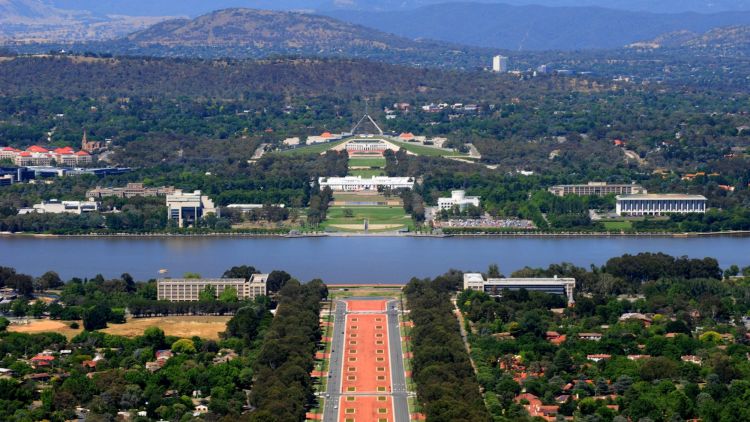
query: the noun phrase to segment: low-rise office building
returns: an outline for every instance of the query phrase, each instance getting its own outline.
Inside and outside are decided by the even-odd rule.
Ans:
[[[621,195],[616,197],[616,213],[622,216],[656,216],[672,214],[705,213],[707,208],[707,199],[701,195],[669,194],[646,194],[642,195]]]
[[[93,201],[64,201],[53,200],[49,201],[45,201],[39,204],[35,204],[32,208],[19,209],[19,214],[28,214],[32,213],[45,214],[60,214],[67,213],[80,215],[81,214],[98,211],[98,203]]]
[[[227,289],[233,288],[237,291],[237,295],[240,300],[254,299],[256,297],[267,294],[267,284],[268,274],[255,274],[248,280],[242,278],[238,279],[161,279],[157,281],[157,299],[162,300],[175,302],[188,301],[198,301],[201,292],[205,291],[208,286],[212,287],[215,293],[217,298]]]
[[[175,191],[175,187],[146,187],[141,183],[129,183],[124,187],[97,187],[87,192],[86,197],[91,198],[116,197],[120,198],[145,197],[162,196],[173,194]]]
[[[462,210],[466,209],[467,207],[471,205],[475,207],[480,207],[480,196],[466,196],[465,191],[461,190],[451,191],[451,198],[438,198],[438,207],[442,210],[451,210],[454,206],[458,206]]]
[[[558,278],[557,276],[550,278],[490,278],[485,280],[483,275],[479,273],[466,273],[464,276],[464,290],[475,290],[484,292],[494,296],[501,296],[503,290],[516,291],[523,289],[530,291],[535,291],[565,296],[569,306],[574,305],[574,292],[576,280],[573,278]]]
[[[345,177],[323,177],[319,178],[319,184],[321,188],[329,187],[334,191],[377,191],[380,189],[413,189],[415,182],[415,178],[411,177],[396,177],[376,176],[366,179],[359,176],[347,176]]]
[[[558,185],[548,188],[549,192],[557,196],[573,195],[584,196],[604,196],[612,194],[620,195],[643,194],[647,194],[647,190],[640,185],[636,184],[609,184],[606,182],[590,182],[586,184]]]
[[[209,214],[216,214],[217,210],[212,200],[208,197],[201,194],[201,191],[196,191],[192,193],[184,193],[180,190],[175,190],[173,193],[166,196],[166,205],[168,209],[168,217],[177,223],[179,227],[188,227],[193,225],[201,219]]]

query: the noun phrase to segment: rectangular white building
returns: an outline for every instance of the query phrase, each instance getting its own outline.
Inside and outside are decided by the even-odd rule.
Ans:
[[[616,197],[616,213],[622,216],[657,216],[669,214],[705,213],[707,208],[707,199],[701,195],[669,194],[644,194],[640,195],[620,195]]]
[[[396,189],[413,189],[415,182],[415,178],[411,177],[396,177],[376,176],[366,179],[359,176],[347,176],[345,177],[323,177],[319,178],[319,184],[321,188],[329,187],[334,191],[378,191],[378,188],[395,190]]]
[[[621,195],[644,194],[648,194],[647,190],[640,185],[636,184],[609,184],[606,182],[590,182],[586,184],[560,185],[553,186],[548,189],[549,192],[557,196],[573,195],[586,196],[605,196],[611,194]]]
[[[186,301],[198,301],[200,293],[206,290],[206,287],[210,286],[214,289],[217,299],[227,288],[233,288],[237,291],[237,295],[240,300],[254,299],[255,297],[267,294],[267,284],[268,274],[254,274],[249,280],[241,279],[161,279],[157,281],[157,299],[175,302]]]
[[[64,201],[52,200],[50,201],[46,201],[39,204],[35,204],[32,209],[23,209],[19,210],[19,214],[37,213],[40,214],[60,214],[67,213],[80,215],[86,213],[98,211],[98,203],[93,201]]]
[[[470,204],[476,207],[480,207],[480,197],[476,196],[466,196],[465,191],[461,190],[451,191],[451,198],[438,198],[438,207],[442,210],[451,210],[454,206],[458,206],[462,210],[466,209]]]
[[[496,72],[501,72],[503,73],[508,72],[508,65],[509,61],[508,57],[502,56],[503,55],[498,55],[493,57],[493,71]]]
[[[172,220],[177,222],[179,227],[188,227],[193,225],[202,218],[209,214],[216,214],[217,211],[213,202],[210,198],[201,194],[201,191],[196,191],[192,193],[184,193],[180,190],[175,190],[174,193],[166,196],[166,205],[168,209],[168,217]]]
[[[536,291],[545,293],[562,295],[566,297],[569,306],[574,305],[574,292],[576,280],[573,278],[559,278],[556,276],[552,278],[492,278],[485,280],[483,275],[479,273],[466,273],[464,276],[464,290],[471,290],[482,291],[494,296],[501,296],[503,290],[515,291],[523,289],[530,291]]]

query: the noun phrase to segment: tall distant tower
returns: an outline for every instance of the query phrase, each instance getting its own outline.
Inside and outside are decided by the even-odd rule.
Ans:
[[[84,129],[81,144],[81,150],[89,153],[93,153],[98,150],[102,148],[101,142],[93,141],[88,141],[87,135],[87,131],[88,130]]]
[[[493,57],[493,71],[495,72],[499,72],[504,73],[508,71],[508,57],[498,55]]]

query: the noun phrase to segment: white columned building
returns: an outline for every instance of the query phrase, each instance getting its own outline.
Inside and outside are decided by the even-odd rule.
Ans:
[[[621,195],[616,197],[616,213],[623,216],[657,216],[669,214],[705,213],[707,209],[707,199],[701,195],[669,194],[645,194],[641,195]]]

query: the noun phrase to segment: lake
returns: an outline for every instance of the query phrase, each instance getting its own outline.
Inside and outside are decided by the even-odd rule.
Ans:
[[[750,266],[750,237],[707,237],[685,238],[657,237],[584,237],[562,238],[518,237],[444,238],[380,237],[264,238],[195,237],[81,238],[40,238],[7,236],[0,238],[0,265],[14,267],[20,272],[38,276],[48,270],[57,271],[65,280],[74,277],[91,277],[100,273],[107,277],[114,277],[126,272],[141,280],[159,277],[159,269],[168,269],[168,276],[179,277],[187,272],[198,273],[205,277],[217,277],[234,265],[252,265],[265,272],[281,269],[304,281],[319,277],[328,283],[405,283],[413,276],[424,277],[438,275],[450,269],[485,271],[490,264],[496,263],[505,275],[526,266],[545,267],[553,263],[570,262],[579,266],[600,265],[611,257],[642,252],[662,252],[676,256],[686,255],[695,258],[716,257],[724,268],[732,264]]]

